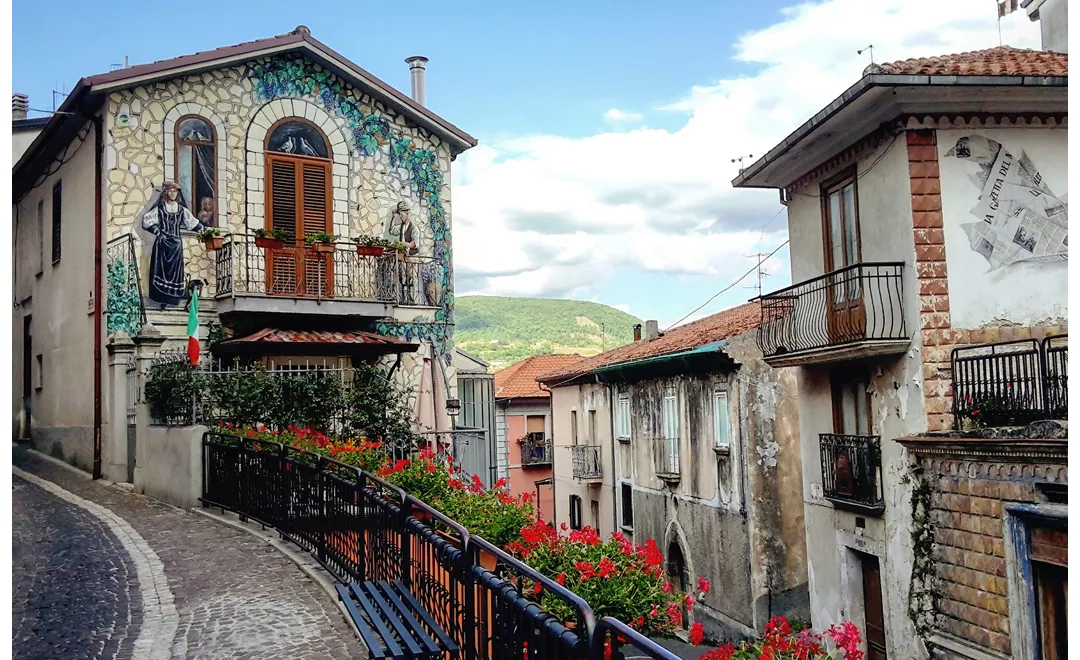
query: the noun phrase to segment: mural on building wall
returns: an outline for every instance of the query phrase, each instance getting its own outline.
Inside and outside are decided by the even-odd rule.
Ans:
[[[977,171],[969,175],[969,180],[979,192],[977,204],[969,211],[978,221],[960,225],[967,236],[972,250],[986,259],[992,270],[1022,262],[1058,261],[1067,259],[1068,241],[1067,206],[1065,194],[1059,197],[1046,184],[1041,173],[1022,148],[1016,156],[1001,143],[980,135],[962,135],[944,156],[969,161],[979,166]]]
[[[200,222],[209,226],[216,226],[215,211],[216,188],[215,181],[215,132],[207,121],[200,117],[187,117],[180,121],[176,129],[176,174],[181,196],[196,208]]]
[[[186,207],[179,186],[174,182],[164,182],[157,199],[151,202],[150,209],[141,216],[141,227],[154,235],[149,272],[148,292],[150,299],[164,306],[177,306],[184,297],[186,284],[184,251],[181,230],[200,231],[205,227]]]

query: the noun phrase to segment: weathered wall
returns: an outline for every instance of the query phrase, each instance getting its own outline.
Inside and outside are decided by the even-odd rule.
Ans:
[[[614,483],[611,448],[612,444],[610,404],[605,386],[597,384],[584,384],[577,386],[565,386],[552,388],[551,407],[552,412],[553,470],[555,485],[555,518],[557,524],[569,523],[569,495],[574,494],[581,496],[583,524],[593,526],[595,522],[591,519],[590,502],[594,500],[599,504],[599,533],[606,538],[614,530],[615,512],[613,491]],[[599,444],[603,474],[602,481],[597,483],[585,483],[573,477],[571,441],[571,411],[577,411],[579,445]],[[590,437],[588,425],[588,410],[596,410],[597,431],[596,437]]]
[[[946,256],[948,264],[949,304],[952,328],[979,328],[990,325],[1044,325],[1057,323],[1067,317],[1067,208],[1062,198],[1067,192],[1067,128],[1024,128],[981,128],[937,130],[937,145]]]
[[[94,273],[94,206],[95,138],[92,123],[86,123],[79,135],[68,148],[69,161],[58,171],[46,177],[16,205],[15,308],[13,314],[13,368],[12,411],[17,422],[23,415],[23,318],[31,316],[32,353],[30,357],[33,374],[30,392],[32,443],[35,448],[87,470],[93,467],[93,322],[92,305]],[[61,259],[54,264],[52,260],[52,187],[61,181]],[[43,228],[39,237],[37,221],[38,201],[43,201]],[[41,356],[40,375],[36,361]]]

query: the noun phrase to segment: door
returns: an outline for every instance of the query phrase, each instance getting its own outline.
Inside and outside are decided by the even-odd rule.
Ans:
[[[320,232],[332,232],[330,162],[321,159],[272,153],[266,153],[267,190],[267,225],[273,229],[284,231],[289,237],[284,248],[266,250],[267,294],[303,297],[333,297],[333,253],[319,253],[305,243],[305,239]]]
[[[886,650],[885,629],[881,588],[880,565],[877,557],[870,555],[861,555],[863,583],[863,589],[867,651],[866,660],[887,660]]]
[[[822,187],[825,248],[825,269],[827,273],[837,273],[828,279],[825,290],[829,343],[834,344],[865,338],[866,328],[866,315],[863,300],[859,269],[855,267],[861,261],[861,254],[855,174],[852,170]]]
[[[1034,581],[1037,639],[1042,660],[1062,660],[1067,657],[1067,607],[1068,555],[1067,528],[1063,525],[1033,521],[1030,526],[1030,556]]]
[[[869,384],[869,377],[864,368],[837,368],[830,373],[833,414],[833,433],[848,436],[869,436],[871,425],[871,414]],[[873,496],[877,492],[870,492],[870,486],[877,483],[876,462],[870,461],[863,443],[854,440],[842,444],[848,449],[837,450],[833,467],[834,492],[845,497],[863,499]],[[869,473],[871,469],[875,470],[873,476]]]

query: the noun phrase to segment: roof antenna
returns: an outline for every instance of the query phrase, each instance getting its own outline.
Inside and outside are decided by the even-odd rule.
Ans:
[[[742,162],[743,164],[744,159],[748,159],[753,158],[752,154],[748,154],[746,155],[731,159],[731,162],[734,163],[739,162],[739,174],[742,174],[745,168],[742,167]]]
[[[862,49],[857,50],[857,54],[861,55],[865,51],[869,50],[870,62],[871,67],[874,65],[873,50],[874,46],[872,44]]]

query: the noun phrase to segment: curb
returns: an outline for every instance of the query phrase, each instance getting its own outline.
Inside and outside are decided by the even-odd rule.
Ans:
[[[86,480],[93,480],[91,474],[62,460],[41,452],[31,447],[26,447],[25,451],[32,454],[36,457],[49,462],[57,466],[65,469]],[[96,481],[103,485],[111,485],[112,482],[102,479]]]
[[[321,587],[336,605],[355,638],[365,643],[345,606],[340,599],[336,589],[337,580],[322,566],[307,553],[290,542],[280,538],[277,532],[271,528],[264,528],[261,524],[253,522],[241,522],[235,512],[217,513],[207,508],[193,507],[190,511],[195,514],[248,533],[260,539],[277,550],[296,565],[303,573]]]

